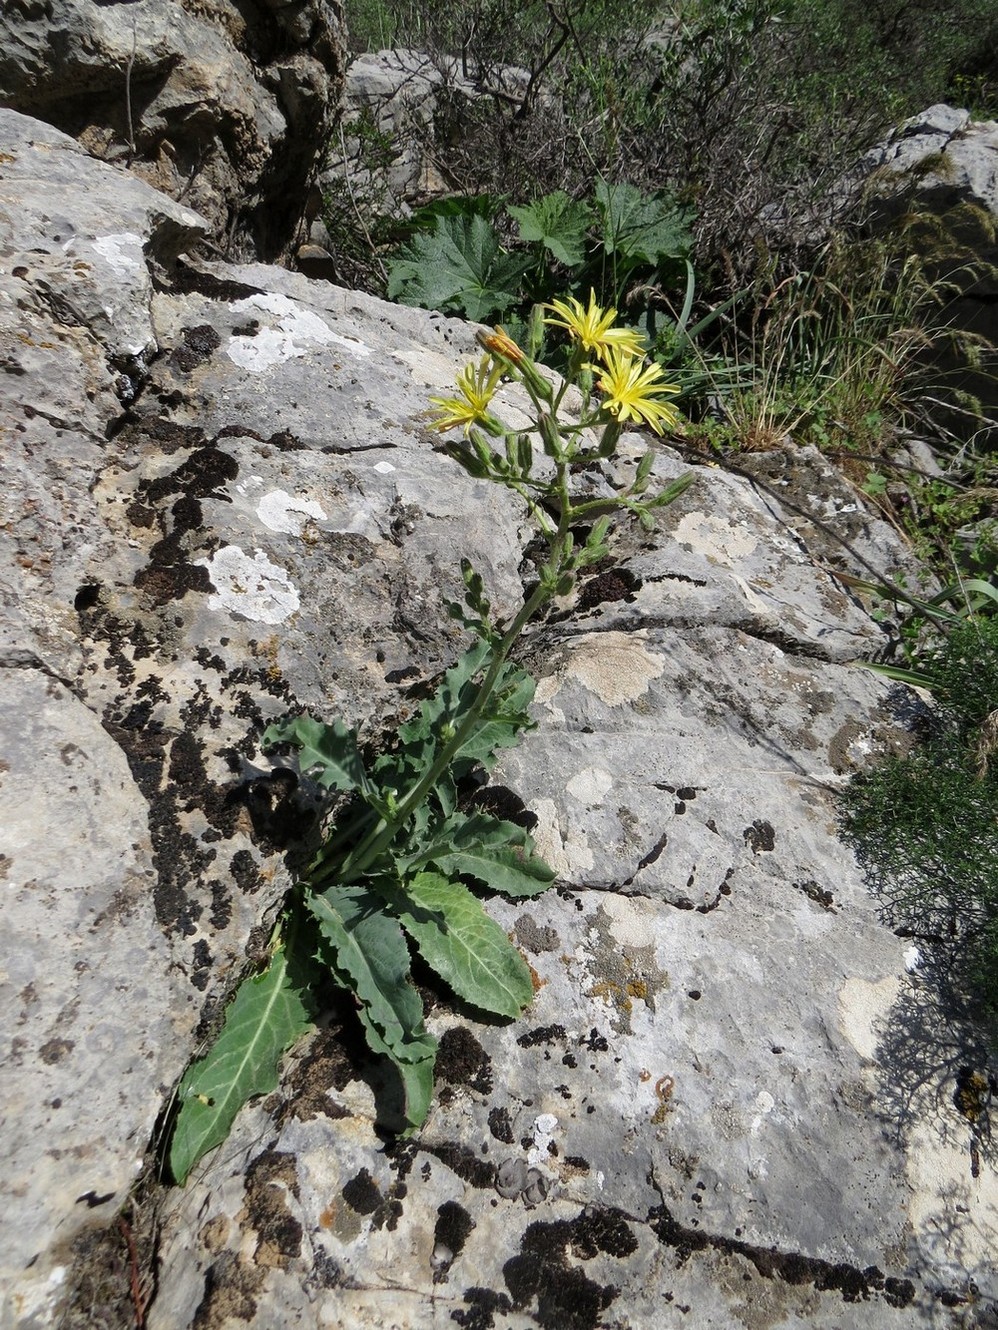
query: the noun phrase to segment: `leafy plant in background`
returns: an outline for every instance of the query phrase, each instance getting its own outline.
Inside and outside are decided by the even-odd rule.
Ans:
[[[462,789],[475,768],[485,768],[528,727],[533,682],[509,659],[528,623],[554,599],[570,594],[579,571],[606,555],[611,512],[628,512],[650,528],[655,512],[684,492],[689,475],[649,495],[655,454],[645,452],[630,483],[612,496],[588,497],[573,478],[579,469],[613,457],[625,424],[647,424],[658,433],[679,423],[670,399],[677,391],[656,365],[645,365],[635,332],[614,325],[615,311],[602,309],[592,295],[586,307],[572,297],[551,303],[546,322],[569,340],[566,377],[554,382],[502,330],[480,335],[483,357],[460,371],[454,395],[433,397],[436,429],[464,431],[443,447],[472,477],[501,484],[521,497],[544,542],[535,585],[508,626],[494,620],[481,577],[464,561],[465,602],[450,609],[477,640],[376,758],[365,762],[354,730],[301,715],[267,728],[263,747],[289,745],[297,750],[300,765],[336,803],[321,844],[289,898],[263,971],[244,979],[226,1013],[223,1029],[206,1056],[189,1067],[178,1088],[178,1109],[168,1151],[170,1173],[181,1184],[202,1154],[224,1140],[242,1103],[276,1086],[279,1056],[318,1016],[317,984],[329,980],[350,992],[371,1050],[391,1061],[401,1082],[409,1130],[423,1123],[431,1101],[436,1043],[425,1027],[421,1001],[410,977],[410,945],[464,1002],[507,1019],[518,1015],[533,997],[531,974],[521,955],[483,908],[478,893],[487,888],[515,897],[531,896],[551,884],[554,874],[536,855],[523,828],[462,806]],[[508,430],[492,410],[493,397],[503,377],[522,385],[531,403],[533,422],[526,430]],[[573,386],[584,394],[581,415],[568,413],[565,396]]]
[[[554,291],[565,288],[583,295],[592,288],[602,303],[614,306],[626,300],[635,307],[635,321],[658,283],[674,284],[684,276],[692,243],[690,212],[663,195],[645,195],[629,184],[611,185],[600,179],[590,200],[575,200],[563,191],[554,191],[525,206],[509,205],[506,211],[518,230],[519,248],[509,251],[503,246],[497,220],[498,200],[487,215],[478,200],[450,200],[446,212],[436,205],[415,216],[416,234],[388,260],[388,296],[404,303],[456,313],[482,322],[514,311],[524,325],[531,305],[550,299]]]
[[[998,774],[995,763],[998,746],[998,618],[974,616],[937,638],[921,660],[921,679],[938,701],[928,742],[907,756],[894,756],[873,771],[854,778],[844,796],[844,826],[866,868],[869,881],[883,901],[889,922],[903,935],[916,939],[940,976],[984,1006],[993,1018],[998,1012]]]

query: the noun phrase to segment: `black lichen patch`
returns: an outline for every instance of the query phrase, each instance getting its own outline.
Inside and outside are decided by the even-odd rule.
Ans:
[[[445,1032],[440,1041],[436,1064],[436,1076],[438,1080],[454,1086],[465,1086],[483,1095],[491,1093],[494,1083],[490,1058],[476,1037],[465,1027],[455,1027]]]
[[[192,936],[203,910],[201,904],[188,894],[188,885],[206,873],[215,856],[215,850],[200,845],[196,838],[180,827],[173,792],[164,792],[163,785],[171,736],[154,725],[147,725],[145,716],[136,718],[133,710],[121,718],[108,717],[104,727],[125,753],[132,775],[149,804],[149,819],[153,848],[153,865],[158,875],[153,895],[157,920],[166,932]],[[203,987],[195,974],[193,979],[197,987]]]
[[[131,443],[155,443],[157,452],[167,456],[182,449],[193,449],[205,443],[205,434],[199,426],[176,423],[163,416],[150,413],[132,413],[118,435],[120,445]]]
[[[360,1060],[363,1056],[362,1042],[352,1023],[344,1026],[334,1025],[318,1031],[310,1042],[307,1053],[295,1062],[285,1081],[286,1099],[277,1116],[277,1125],[281,1126],[291,1116],[304,1122],[320,1116],[335,1120],[348,1116],[348,1111],[329,1098],[330,1091],[343,1091],[349,1083],[361,1076]]]
[[[286,1267],[290,1260],[301,1255],[303,1229],[289,1209],[287,1195],[298,1196],[297,1174],[293,1155],[267,1149],[252,1161],[247,1169],[245,1185],[245,1202],[249,1221],[259,1237],[254,1260],[258,1266]]]
[[[611,567],[588,578],[581,583],[577,598],[577,611],[582,612],[590,610],[602,603],[619,601],[632,602],[641,584],[641,579],[628,569]]]
[[[183,345],[174,349],[169,360],[170,367],[189,374],[200,364],[209,359],[214,351],[221,345],[221,338],[211,325],[205,324],[182,329]]]
[[[496,1314],[507,1315],[513,1311],[512,1300],[506,1295],[479,1287],[471,1287],[464,1292],[464,1300],[468,1305],[468,1310],[457,1309],[451,1312],[451,1319],[464,1330],[494,1330]]]
[[[439,1207],[434,1232],[434,1250],[436,1258],[436,1268],[434,1274],[434,1282],[442,1282],[446,1277],[450,1267],[462,1251],[475,1225],[469,1213],[455,1201],[447,1201]]]
[[[623,1260],[637,1250],[638,1242],[626,1217],[618,1210],[593,1207],[574,1222],[571,1243],[572,1252],[583,1260],[591,1259],[601,1252]]]
[[[794,882],[794,887],[824,909],[830,912],[837,912],[834,902],[834,897],[831,891],[821,887],[816,880],[810,878]]]
[[[255,895],[260,888],[262,881],[256,862],[248,849],[241,849],[234,854],[229,865],[229,870],[238,889],[245,895]]]
[[[203,442],[171,474],[141,481],[137,487],[135,499],[128,511],[132,520],[148,526],[150,511],[161,529],[161,538],[150,548],[148,565],[136,573],[134,583],[157,607],[183,597],[189,591],[211,592],[212,588],[207,568],[190,561],[204,524],[201,500],[208,497],[225,500],[224,486],[238,476],[238,465],[234,458],[210,442]]]
[[[383,1196],[366,1166],[343,1186],[342,1195],[347,1204],[357,1213],[365,1216],[374,1214],[383,1202]]]
[[[494,1164],[481,1159],[469,1148],[457,1143],[448,1143],[429,1145],[424,1143],[423,1148],[425,1152],[434,1156],[466,1183],[479,1189],[493,1189],[496,1181],[496,1169]]]
[[[762,852],[770,852],[774,850],[776,838],[774,829],[768,821],[756,819],[751,826],[746,828],[743,832],[743,838],[747,846],[751,848],[754,854]]]
[[[234,1253],[226,1252],[206,1270],[204,1294],[191,1323],[191,1330],[225,1330],[235,1322],[251,1322],[256,1314],[257,1298],[265,1279],[265,1271],[255,1266],[243,1263]]]
[[[861,1269],[844,1262],[836,1263],[799,1253],[761,1247],[736,1238],[730,1238],[681,1224],[663,1203],[649,1214],[649,1225],[661,1243],[674,1249],[678,1264],[682,1265],[696,1252],[709,1249],[741,1255],[751,1262],[763,1278],[780,1280],[791,1285],[811,1285],[818,1291],[837,1291],[846,1302],[864,1301],[879,1293],[889,1305],[900,1308],[910,1305],[915,1298],[915,1286],[910,1280],[886,1277],[876,1265]]]
[[[550,1044],[565,1040],[566,1036],[565,1027],[559,1024],[553,1024],[548,1026],[538,1027],[518,1037],[517,1042],[518,1046],[525,1049],[535,1047],[542,1044]]]
[[[488,1125],[493,1138],[505,1144],[513,1144],[515,1138],[508,1109],[504,1107],[493,1107],[488,1114]]]
[[[266,441],[268,445],[282,451],[310,451],[313,447],[287,429],[272,433]]]
[[[531,1224],[524,1233],[519,1254],[504,1264],[503,1273],[516,1309],[524,1309],[536,1298],[537,1307],[535,1318],[543,1330],[594,1330],[606,1310],[620,1293],[616,1286],[599,1284],[589,1278],[583,1270],[568,1261],[569,1249],[586,1259],[604,1249],[596,1238],[603,1233],[593,1222],[593,1216],[584,1212],[575,1221],[538,1222]],[[609,1231],[615,1231],[615,1223],[611,1222]]]

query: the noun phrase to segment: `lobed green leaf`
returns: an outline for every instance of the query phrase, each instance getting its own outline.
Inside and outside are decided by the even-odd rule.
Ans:
[[[388,297],[431,309],[456,309],[472,320],[482,322],[505,311],[518,300],[520,282],[529,264],[529,257],[509,254],[502,250],[496,230],[486,218],[477,215],[437,216],[432,233],[419,233],[389,263]]]
[[[658,268],[667,260],[684,259],[691,249],[690,213],[658,195],[645,196],[633,185],[626,183],[611,185],[601,178],[595,187],[595,198],[601,217],[604,247],[608,255],[617,254]]]
[[[424,960],[446,981],[460,998],[482,1009],[510,1018],[518,1016],[533,998],[533,984],[526,962],[497,923],[486,914],[480,902],[464,885],[432,872],[422,872],[409,879],[405,890],[380,878],[375,884],[415,942]]]
[[[324,788],[345,791],[368,791],[369,783],[358,748],[356,733],[338,719],[327,725],[307,715],[269,725],[262,737],[261,745],[265,750],[281,743],[290,743],[299,749],[299,764],[303,773],[319,768],[315,778]]]
[[[507,210],[517,222],[521,239],[527,242],[540,243],[559,261],[569,267],[576,267],[585,260],[586,234],[594,219],[592,211],[585,203],[574,201],[563,191],[559,190],[545,196],[531,204],[523,207],[509,205]]]

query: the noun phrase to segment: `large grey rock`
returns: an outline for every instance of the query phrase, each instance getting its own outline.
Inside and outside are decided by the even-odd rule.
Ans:
[[[110,161],[126,161],[138,175],[207,216],[216,242],[236,255],[275,258],[295,245],[312,184],[338,113],[344,62],[343,14],[339,0],[238,0],[183,0],[165,5],[159,0],[46,0],[19,0],[0,9],[0,104],[43,119],[79,139],[89,151]]]
[[[342,121],[320,178],[328,210],[350,217],[359,205],[366,215],[387,217],[408,215],[412,207],[457,189],[457,181],[449,174],[442,145],[466,138],[469,106],[476,101],[495,97],[510,103],[523,99],[529,82],[529,71],[510,66],[496,66],[481,70],[464,64],[459,58],[403,49],[358,54],[347,67],[344,85]],[[317,242],[329,241],[320,219],[313,224],[312,235]]]
[[[181,1069],[183,1043],[192,1023],[187,986],[171,965],[170,945],[155,919],[152,889],[155,877],[146,803],[132,779],[124,753],[109,740],[96,715],[32,662],[8,663],[3,671],[3,725],[0,794],[4,807],[0,862],[5,920],[0,998],[8,1019],[3,1060],[2,1128],[4,1165],[0,1179],[0,1226],[2,1237],[0,1321],[5,1325],[39,1325],[64,1286],[72,1241],[82,1225],[110,1224],[140,1174],[163,1092]]]
[[[529,531],[509,497],[473,482],[435,448],[424,419],[427,393],[445,387],[475,344],[468,326],[260,265],[163,266],[149,285],[129,279],[126,328],[152,330],[126,392],[91,267],[67,265],[58,304],[46,299],[49,274],[1,255],[5,515],[0,537],[4,799],[0,851],[12,912],[1,960],[16,1028],[3,1046],[5,1207],[0,1217],[4,1326],[129,1325],[155,1268],[156,1300],[141,1313],[154,1330],[249,1326],[557,1327],[945,1327],[973,1282],[982,1317],[998,1298],[991,1255],[998,1214],[992,1156],[953,1103],[955,1070],[980,1054],[971,1035],[934,1012],[918,966],[879,918],[836,828],[835,790],[872,756],[906,741],[903,693],[849,663],[878,649],[883,635],[833,572],[914,574],[907,554],[816,453],[758,460],[756,484],[708,466],[651,537],[621,525],[611,555],[524,645],[537,680],[536,727],[494,778],[537,815],[536,838],[560,874],[559,888],[526,904],[491,904],[536,971],[536,1001],[524,1021],[489,1025],[428,989],[429,1022],[442,1040],[436,1098],[425,1128],[409,1143],[385,1135],[392,1085],[364,1053],[347,1002],[287,1062],[278,1091],[240,1112],[231,1139],[198,1167],[185,1190],[163,1191],[148,1173],[124,1232],[161,1234],[132,1254],[114,1224],[153,1121],[219,1005],[262,943],[290,883],[283,850],[308,828],[306,801],[282,797],[258,744],[266,720],[301,706],[354,721],[374,740],[407,709],[406,685],[431,679],[464,645],[443,604],[458,593],[460,553],[480,567],[500,615],[520,604]],[[62,162],[50,185],[51,211],[101,250],[91,203]],[[47,147],[32,127],[11,151],[19,179],[43,181]],[[159,222],[133,199],[137,253],[152,255]],[[108,231],[123,173],[89,163],[108,194]],[[685,465],[661,445],[655,468],[664,481]],[[524,402],[507,387],[498,411],[513,424]],[[623,472],[647,441],[629,437]],[[578,478],[598,491],[613,473]]]

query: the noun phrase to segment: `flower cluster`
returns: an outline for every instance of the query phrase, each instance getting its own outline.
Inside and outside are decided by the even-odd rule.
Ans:
[[[544,323],[566,332],[573,346],[566,378],[570,380],[593,376],[602,398],[595,413],[588,414],[582,423],[597,427],[632,422],[649,426],[657,433],[680,428],[680,414],[667,398],[680,392],[678,385],[666,381],[661,366],[647,363],[638,331],[616,326],[617,309],[604,309],[597,305],[594,292],[590,292],[588,308],[574,297],[550,302]],[[488,408],[503,375],[522,381],[542,416],[560,403],[564,388],[555,403],[552,386],[522,349],[499,327],[491,333],[478,336],[485,353],[477,365],[469,364],[457,375],[458,396],[431,396],[430,401],[441,412],[430,424],[441,432],[460,427],[469,439],[473,426],[480,426],[497,439],[507,433]]]
[[[588,309],[572,296],[565,301],[555,300],[548,306],[558,317],[545,318],[545,323],[564,330],[578,349],[595,357],[600,364],[588,367],[598,373],[597,384],[604,395],[603,408],[622,423],[631,422],[648,425],[661,435],[665,428],[676,429],[680,424],[680,416],[674,405],[662,399],[679,392],[679,386],[665,381],[661,365],[646,365],[640,336],[634,329],[613,327],[617,309],[602,310],[596,303],[595,294],[591,290]]]
[[[542,322],[568,335],[567,365],[562,378],[542,368],[501,327],[475,335],[484,354],[459,371],[457,393],[432,397],[431,427],[443,433],[463,429],[464,439],[447,439],[442,448],[476,480],[493,480],[520,495],[541,530],[561,551],[552,564],[552,587],[571,579],[604,538],[599,534],[589,553],[571,554],[572,524],[623,508],[651,526],[653,510],[673,501],[690,481],[686,476],[651,498],[647,493],[656,459],[651,449],[643,456],[631,480],[610,497],[585,496],[575,479],[580,467],[614,456],[625,425],[647,426],[660,435],[680,427],[680,416],[670,399],[680,389],[667,381],[659,364],[647,362],[638,332],[615,325],[616,309],[601,309],[592,292],[587,307],[572,296],[537,309],[535,330]],[[526,427],[508,428],[492,411],[492,400],[504,378],[521,385],[532,403],[532,420]],[[566,395],[573,387],[582,394],[582,408],[567,408]],[[548,462],[535,468],[538,445]]]

